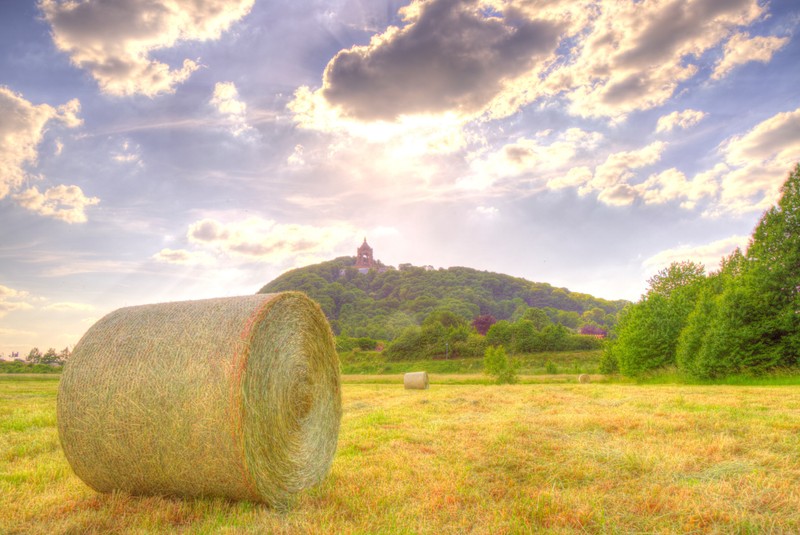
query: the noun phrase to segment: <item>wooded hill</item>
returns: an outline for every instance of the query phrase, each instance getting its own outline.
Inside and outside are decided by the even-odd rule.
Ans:
[[[355,257],[340,257],[333,260],[289,271],[264,286],[259,292],[302,291],[319,303],[337,335],[392,340],[409,327],[419,325],[434,311],[447,310],[470,322],[480,315],[492,315],[495,319],[514,321],[522,317],[528,308],[543,309],[553,322],[576,330],[587,324],[607,329],[615,324],[617,313],[629,302],[622,300],[611,301],[507,275],[460,267],[432,270],[406,265],[400,270],[380,265],[385,271],[375,269],[363,274],[354,268]]]

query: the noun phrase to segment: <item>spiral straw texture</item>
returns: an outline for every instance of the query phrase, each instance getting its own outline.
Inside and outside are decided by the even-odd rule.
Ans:
[[[320,308],[302,293],[281,293],[139,306],[120,309],[99,320],[81,339],[64,371],[59,387],[57,407],[59,433],[63,450],[76,475],[97,491],[121,490],[133,494],[193,496],[219,496],[237,500],[262,501],[274,506],[286,506],[292,495],[321,481],[330,469],[336,447],[341,416],[339,363],[330,328]]]

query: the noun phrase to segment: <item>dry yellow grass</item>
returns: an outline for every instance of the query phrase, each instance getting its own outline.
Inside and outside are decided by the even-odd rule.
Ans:
[[[98,495],[72,476],[57,445],[54,415],[54,385],[34,381],[36,397],[23,383],[0,379],[0,524],[8,533],[114,532],[157,533],[169,530],[199,533],[800,533],[800,387],[658,386],[574,384],[495,386],[434,384],[426,391],[405,391],[401,381],[393,385],[344,384],[344,415],[339,445],[330,475],[321,486],[301,494],[291,510],[282,514],[259,505],[203,499],[136,498],[121,494]]]

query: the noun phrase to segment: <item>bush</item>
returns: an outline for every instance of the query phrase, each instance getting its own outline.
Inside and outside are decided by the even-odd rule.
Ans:
[[[615,374],[619,372],[619,366],[617,361],[612,351],[608,347],[602,354],[599,363],[599,369],[601,373],[608,374]]]
[[[517,375],[518,363],[512,361],[506,353],[505,349],[501,346],[489,347],[485,350],[484,359],[484,367],[485,373],[495,377],[498,384],[512,384],[517,382]]]
[[[365,351],[372,351],[377,349],[382,343],[380,341],[366,337],[355,338],[341,335],[336,337],[336,347],[338,352],[348,352],[357,349]]]

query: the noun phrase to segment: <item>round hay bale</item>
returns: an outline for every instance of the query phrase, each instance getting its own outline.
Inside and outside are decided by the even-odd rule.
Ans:
[[[580,374],[578,378],[579,383],[584,384],[589,383],[590,381],[590,376],[587,374]]]
[[[92,326],[76,346],[60,382],[57,404],[58,427],[62,448],[75,474],[93,489],[103,492],[116,490],[145,495],[212,496],[264,502],[274,506],[285,506],[293,494],[320,482],[329,471],[336,448],[341,415],[339,362],[330,328],[320,308],[302,293],[283,293],[137,306],[115,310]]]
[[[404,385],[405,389],[429,389],[429,380],[427,372],[423,371],[421,372],[409,372],[404,375]]]

